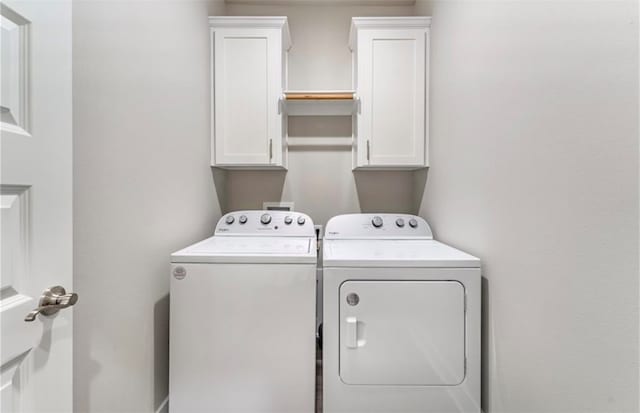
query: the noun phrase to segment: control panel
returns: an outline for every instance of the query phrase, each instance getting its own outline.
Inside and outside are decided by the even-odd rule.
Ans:
[[[356,239],[379,238],[404,239],[408,238],[427,239],[433,239],[432,231],[427,222],[422,217],[406,214],[392,214],[353,214],[341,215],[331,218],[327,224],[325,232],[325,239]]]
[[[282,236],[315,237],[316,235],[313,223],[309,216],[305,214],[290,211],[256,210],[250,211],[237,211],[226,214],[219,220],[215,231],[215,235],[219,235],[258,236],[262,235],[269,236]]]

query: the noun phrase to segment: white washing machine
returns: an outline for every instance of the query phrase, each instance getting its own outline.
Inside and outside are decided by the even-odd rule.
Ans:
[[[354,214],[334,217],[327,223],[323,245],[323,413],[427,413],[480,412],[481,370],[481,276],[479,259],[434,240],[428,223],[420,217],[400,214]]]
[[[315,345],[316,237],[312,220],[306,215],[295,212],[267,211],[242,211],[227,214],[221,218],[212,237],[172,254],[170,293],[170,410],[174,413],[204,412],[219,413],[241,412],[252,413],[313,413],[315,397]]]

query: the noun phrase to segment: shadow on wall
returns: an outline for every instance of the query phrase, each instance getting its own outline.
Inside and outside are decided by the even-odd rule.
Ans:
[[[353,172],[361,212],[366,213],[382,212],[391,213],[405,213],[417,215],[422,201],[427,175],[427,169],[415,171],[375,171],[357,170]],[[411,182],[412,191],[407,191],[407,182]]]
[[[381,212],[418,214],[422,203],[428,172],[428,168],[415,171],[365,171],[361,170],[353,171],[353,177],[356,189],[360,211],[366,213]],[[252,209],[262,209],[262,200],[278,201],[282,199],[287,171],[282,170],[274,171],[223,170],[216,168],[212,168],[212,174],[221,208],[223,214],[232,211]],[[233,190],[233,196],[229,193]]]
[[[169,294],[166,294],[155,303],[154,308],[154,329],[153,333],[154,353],[154,376],[156,379],[154,382],[154,411],[164,413],[168,411],[167,396],[169,393],[168,381],[169,373],[168,353],[169,355],[169,311],[170,303]]]
[[[262,204],[263,200],[281,200],[286,176],[286,171],[282,170],[273,171],[267,170],[230,170],[219,172],[214,167],[214,180],[216,180],[216,189],[219,184],[218,180],[225,180],[224,184],[225,188],[217,189],[223,214],[228,212],[237,210],[256,209],[262,209]],[[228,196],[231,189],[233,192],[233,197]]]
[[[489,361],[491,358],[489,353],[490,333],[492,326],[489,325],[490,317],[489,308],[489,282],[484,273],[485,269],[483,266],[482,270],[483,274],[481,281],[481,298],[482,302],[481,315],[481,397],[481,411],[488,412],[491,406],[489,406],[490,386],[490,374]]]
[[[217,197],[218,199],[220,210],[222,214],[228,212],[227,206],[228,202],[226,193],[227,189],[227,184],[226,186],[228,176],[227,171],[222,169],[212,167],[211,170]]]
[[[73,347],[74,357],[74,363],[82,363],[83,372],[82,376],[79,374],[74,374],[74,383],[73,388],[74,393],[82,395],[82,397],[74,397],[73,412],[88,412],[91,410],[92,384],[93,380],[99,376],[102,370],[101,364],[95,359],[91,353],[91,337],[95,336],[93,330],[101,327],[98,325],[83,325],[85,329],[82,335],[82,339],[75,338]],[[75,290],[85,301],[89,296],[88,292],[85,295],[83,289]],[[75,326],[78,326],[77,320]],[[79,316],[75,316],[76,320]]]
[[[418,215],[421,207],[428,177],[429,168],[424,168],[412,172],[413,186],[413,202],[412,206],[413,206],[412,214]]]

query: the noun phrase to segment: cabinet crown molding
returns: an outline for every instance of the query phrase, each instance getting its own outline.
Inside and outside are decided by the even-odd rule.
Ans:
[[[209,16],[209,25],[212,29],[219,28],[269,28],[282,29],[284,33],[283,44],[286,50],[289,50],[292,44],[288,23],[288,18],[285,16]]]
[[[349,36],[349,46],[351,50],[354,50],[356,46],[357,36],[357,29],[397,29],[418,28],[422,28],[426,29],[430,28],[432,18],[429,16],[410,16],[406,17],[352,17],[351,26]]]

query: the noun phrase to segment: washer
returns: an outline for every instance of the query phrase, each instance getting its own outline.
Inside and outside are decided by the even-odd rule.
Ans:
[[[481,276],[479,259],[434,240],[429,226],[425,220],[417,216],[398,214],[353,214],[334,217],[327,223],[323,245],[323,413],[427,413],[480,412],[481,370]]]
[[[316,239],[313,222],[307,215],[295,212],[273,211],[241,211],[227,214],[218,221],[214,236],[171,255],[170,336],[170,411],[176,413],[200,412],[313,413],[315,398],[315,347]]]

